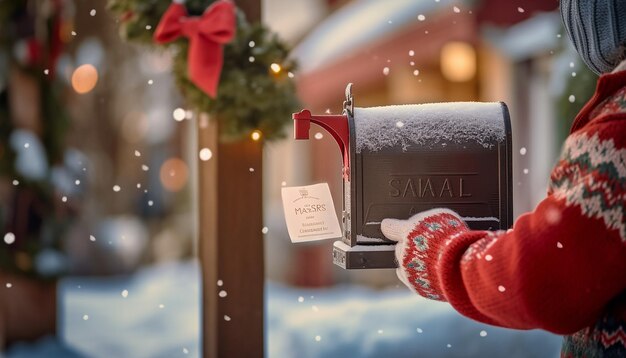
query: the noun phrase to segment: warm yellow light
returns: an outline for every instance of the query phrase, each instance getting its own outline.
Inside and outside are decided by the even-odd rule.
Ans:
[[[252,140],[257,141],[260,139],[262,134],[261,133],[259,130],[256,130],[252,132],[251,135]]]
[[[272,63],[270,66],[271,70],[275,73],[279,73],[282,69],[280,65],[276,63]]]
[[[170,158],[163,163],[160,169],[160,179],[162,184],[165,189],[172,192],[176,192],[181,190],[186,184],[188,179],[188,167],[185,162],[178,158]]]
[[[97,83],[98,79],[98,74],[96,69],[93,65],[89,64],[84,64],[75,69],[72,74],[71,81],[73,89],[78,93],[83,94],[90,92],[94,88]]]
[[[463,82],[471,80],[476,74],[476,53],[474,49],[470,44],[463,42],[450,42],[442,47],[440,58],[442,75],[451,82]]]

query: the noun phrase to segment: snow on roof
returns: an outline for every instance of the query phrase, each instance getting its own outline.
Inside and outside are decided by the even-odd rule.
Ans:
[[[428,22],[428,14],[438,9],[448,7],[452,12],[455,5],[462,9],[464,0],[394,0],[390,1],[370,0],[357,0],[346,5],[331,15],[311,32],[294,50],[292,55],[299,63],[300,71],[309,72],[341,56],[345,53],[351,52],[367,43],[393,33],[406,24],[417,21],[417,15],[425,15]]]
[[[386,147],[400,146],[405,150],[412,145],[430,145],[438,143],[455,143],[459,144],[473,142],[488,148],[498,142],[504,141],[506,136],[505,126],[502,107],[501,103],[458,102],[438,103],[411,105],[400,105],[364,108],[354,108],[354,119],[356,135],[356,151],[360,152],[364,149],[376,151]]]

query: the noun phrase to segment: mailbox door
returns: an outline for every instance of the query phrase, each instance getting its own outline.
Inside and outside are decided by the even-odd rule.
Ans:
[[[380,230],[380,222],[385,218],[406,219],[415,214],[433,208],[449,208],[460,214],[472,229],[483,229],[490,230],[508,227],[507,215],[501,194],[501,189],[504,184],[500,171],[501,147],[496,145],[490,148],[469,144],[463,146],[450,143],[441,143],[430,148],[422,147],[403,151],[397,148],[388,148],[375,152],[364,151],[358,154],[359,174],[361,185],[358,189],[359,203],[356,219],[357,244],[371,244],[382,243],[386,241]]]

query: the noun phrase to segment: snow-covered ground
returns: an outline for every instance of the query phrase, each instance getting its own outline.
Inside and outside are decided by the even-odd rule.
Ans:
[[[460,316],[447,305],[420,298],[403,289],[377,291],[357,286],[340,286],[323,290],[302,290],[268,282],[267,291],[268,357],[298,357],[558,357],[561,338],[541,331],[519,331],[500,329],[477,323]],[[130,277],[110,278],[69,278],[61,284],[60,297],[61,313],[60,336],[65,345],[51,338],[43,339],[35,344],[16,346],[6,354],[8,358],[36,357],[200,357],[199,273],[197,263],[189,262],[147,268]]]

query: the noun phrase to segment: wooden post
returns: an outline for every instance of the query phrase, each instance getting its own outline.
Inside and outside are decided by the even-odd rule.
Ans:
[[[249,138],[233,143],[220,142],[218,136],[219,130],[217,121],[202,113],[199,117],[198,140],[199,149],[208,148],[214,153],[212,159],[199,162],[199,213],[200,217],[199,234],[199,252],[202,269],[202,344],[204,357],[264,357],[264,249],[262,233],[262,141],[254,141]],[[249,22],[260,21],[260,0],[237,1],[237,6],[245,12]],[[218,281],[223,285],[218,287]]]

